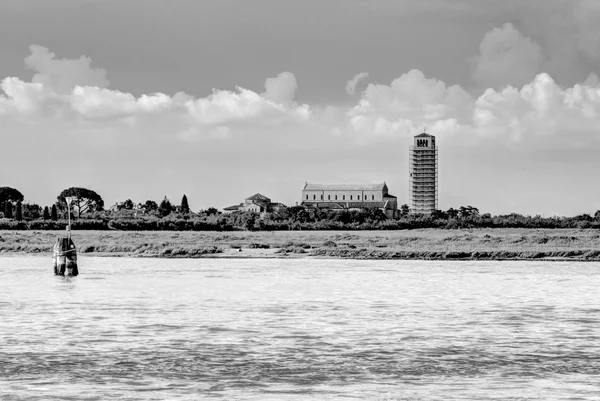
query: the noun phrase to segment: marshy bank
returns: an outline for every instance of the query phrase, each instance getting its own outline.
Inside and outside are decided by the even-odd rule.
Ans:
[[[416,259],[449,260],[563,260],[600,261],[600,231],[593,229],[477,229],[455,230],[423,229],[396,231],[296,231],[252,232],[166,232],[77,231],[72,235],[80,254],[92,256],[115,256],[181,258],[222,257],[237,258],[296,258],[300,257],[364,259]],[[65,231],[1,231],[0,236],[0,254],[36,254],[49,255],[56,237]]]

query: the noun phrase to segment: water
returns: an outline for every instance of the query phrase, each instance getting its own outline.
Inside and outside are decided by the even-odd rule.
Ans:
[[[81,275],[74,278],[53,277],[50,257],[2,257],[0,284],[0,400],[186,400],[209,399],[236,400],[453,400],[596,400],[600,394],[600,263],[366,261],[298,260],[171,260],[80,257]]]

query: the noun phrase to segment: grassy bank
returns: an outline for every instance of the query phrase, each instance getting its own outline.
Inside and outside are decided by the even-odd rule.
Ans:
[[[79,231],[72,233],[80,255],[101,256],[180,257],[194,258],[199,257],[326,257],[362,259],[397,259],[508,260],[513,259],[594,260],[600,261],[600,231],[587,229],[485,229],[451,230],[424,229],[397,231],[354,231],[350,232],[328,231],[231,232],[132,232],[110,231]],[[0,231],[0,253],[23,254],[49,254],[57,236],[64,235],[65,231]]]

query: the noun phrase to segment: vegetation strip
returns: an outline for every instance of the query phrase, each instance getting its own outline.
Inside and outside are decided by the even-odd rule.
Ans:
[[[276,212],[261,213],[239,211],[224,213],[213,207],[194,212],[190,209],[187,196],[183,195],[178,206],[165,197],[160,203],[150,200],[137,204],[129,199],[117,203],[105,211],[103,198],[91,189],[73,187],[63,190],[58,196],[55,204],[43,208],[37,204],[23,203],[24,197],[16,188],[0,187],[0,230],[63,230],[67,224],[67,210],[65,197],[74,197],[72,218],[72,230],[170,231],[241,231],[332,230],[346,231],[369,230],[398,230],[431,228],[448,229],[493,228],[591,228],[600,229],[600,209],[593,214],[583,214],[572,217],[560,217],[526,216],[515,213],[493,216],[488,213],[480,213],[478,208],[470,205],[446,210],[435,210],[430,214],[412,213],[407,205],[401,205],[395,218],[391,218],[378,208],[350,209],[337,210],[324,207],[315,209],[300,206],[282,207]]]
[[[555,260],[600,261],[600,231],[591,229],[498,229],[446,230],[425,229],[397,231],[361,231],[349,232],[327,231],[225,232],[155,232],[81,231],[73,234],[81,255],[180,258],[224,257],[237,258],[283,258],[306,257],[325,258],[423,260]],[[40,254],[50,253],[53,242],[64,231],[5,231],[0,233],[0,253],[21,254]]]

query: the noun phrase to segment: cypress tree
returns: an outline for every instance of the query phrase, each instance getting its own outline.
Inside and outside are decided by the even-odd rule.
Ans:
[[[43,216],[43,220],[45,221],[50,219],[50,215],[49,210],[47,206],[44,207]]]
[[[6,202],[5,203],[5,207],[4,214],[6,218],[11,219],[13,218],[12,207],[12,203],[8,201]]]
[[[53,204],[51,210],[51,218],[54,222],[55,221],[58,219],[58,216],[56,204]]]
[[[15,219],[18,221],[22,221],[23,220],[22,209],[22,205],[21,201],[18,201],[16,205]]]
[[[167,198],[166,195],[163,200],[161,202],[158,209],[159,213],[162,217],[164,217],[168,215],[173,211],[173,207],[171,203]]]
[[[180,208],[182,213],[186,214],[190,212],[187,196],[184,194],[181,201],[181,205]]]

